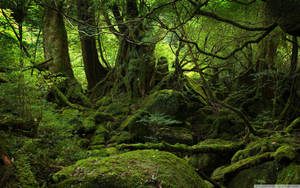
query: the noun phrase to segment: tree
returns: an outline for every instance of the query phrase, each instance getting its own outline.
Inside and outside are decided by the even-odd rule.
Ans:
[[[117,83],[118,83],[117,87],[123,91],[127,92],[132,98],[143,96],[149,92],[151,88],[150,85],[151,77],[154,70],[154,59],[153,54],[155,46],[154,42],[147,43],[143,41],[148,33],[151,32],[151,28],[146,24],[149,24],[148,20],[139,19],[142,15],[142,9],[145,8],[145,4],[142,3],[138,9],[138,5],[137,0],[125,0],[125,10],[123,10],[123,14],[120,13],[120,9],[115,3],[110,7],[114,17],[115,21],[118,25],[119,32],[114,27],[110,26],[112,32],[116,34],[119,40],[119,46],[118,53],[115,65],[115,70],[114,75]],[[111,25],[111,20],[109,19],[108,12],[104,12],[108,25]]]
[[[101,65],[99,60],[96,46],[96,42],[95,35],[96,35],[95,16],[94,11],[95,11],[91,5],[91,1],[89,0],[77,0],[77,4],[78,18],[81,22],[79,24],[79,34],[81,43],[82,53],[85,71],[86,76],[88,83],[88,89],[92,89],[96,84],[106,76],[107,72],[107,70]]]
[[[70,59],[68,48],[68,39],[66,30],[63,17],[60,13],[62,10],[63,5],[62,1],[47,0],[44,5],[43,29],[43,39],[44,51],[45,59],[53,59],[47,64],[50,71],[55,74],[60,73],[69,78],[74,80],[74,76],[71,64]]]

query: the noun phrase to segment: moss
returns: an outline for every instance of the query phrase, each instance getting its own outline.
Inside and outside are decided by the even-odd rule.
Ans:
[[[99,100],[96,102],[96,106],[98,107],[103,106],[109,106],[107,105],[111,104],[112,100],[111,97],[105,96],[103,97]]]
[[[105,144],[105,139],[106,141],[105,136],[106,135],[100,134],[93,136],[92,140],[91,141],[91,145],[100,145]]]
[[[107,107],[105,110],[106,113],[111,113],[113,115],[117,115],[122,114],[127,115],[130,111],[130,107],[128,105],[117,102],[113,103],[112,103],[108,106]]]
[[[297,142],[291,137],[286,137],[279,135],[273,135],[273,136],[266,138],[264,138],[254,137],[255,140],[249,144],[248,144],[246,148],[235,153],[231,160],[232,162],[236,162],[243,159],[260,154],[262,154],[266,152],[274,152],[280,147],[284,145],[288,145],[295,146]]]
[[[104,146],[100,148],[87,151],[89,157],[105,157],[113,155],[115,155],[119,154],[119,150],[117,148],[113,147],[104,148],[106,147]]]
[[[187,100],[183,94],[181,92],[172,90],[160,90],[150,95],[145,101],[142,105],[142,108],[149,112],[153,114],[156,113],[167,115],[174,119],[179,120],[183,120],[186,116],[188,114],[187,107],[188,106],[186,100]]]
[[[272,153],[268,152],[263,154],[247,158],[231,164],[232,165],[227,166],[223,166],[218,168],[214,171],[212,175],[212,179],[217,180],[226,180],[227,178],[233,176],[231,175],[243,169],[248,168],[267,161],[273,160]]]
[[[165,141],[172,144],[181,143],[185,144],[192,145],[193,141],[193,137],[192,133],[189,129],[182,127],[161,127],[163,128],[159,128],[159,130],[155,131],[153,136],[157,138],[162,138],[158,140],[161,141]]]
[[[227,187],[234,188],[253,188],[255,184],[275,184],[276,182],[278,171],[278,164],[274,162],[267,162],[260,165],[247,169],[245,169],[236,174],[229,182],[227,186]]]
[[[132,115],[127,117],[121,124],[121,125],[118,130],[123,131],[127,131],[132,127],[136,125],[134,124],[137,124],[140,119],[145,116],[149,116],[149,113],[145,111],[141,110],[139,110]]]
[[[79,139],[77,142],[78,145],[83,148],[87,148],[89,145],[90,141],[88,139],[84,138],[83,139]]]
[[[205,174],[210,174],[214,171],[213,170],[220,166],[225,165],[228,161],[228,159],[229,157],[223,153],[224,154],[218,153],[219,154],[213,153],[201,153],[199,154],[194,154],[189,158],[188,163],[192,166],[197,169],[201,169]]]
[[[115,144],[127,143],[128,142],[131,140],[132,140],[132,138],[130,134],[128,133],[130,132],[123,131],[111,137],[109,141],[107,142],[110,144],[114,143]]]
[[[148,143],[142,144],[144,143],[130,144],[122,144],[118,146],[118,148],[123,149],[130,149],[134,150],[139,149],[157,149],[163,151],[175,152],[188,153],[193,153],[191,154],[200,153],[231,153],[237,150],[242,147],[243,147],[243,143],[237,143],[225,141],[221,143],[223,144],[218,143],[222,140],[209,140],[209,141],[201,143],[196,145],[190,146],[188,146],[184,144],[180,144],[178,143],[174,145],[165,142],[157,143]]]
[[[242,137],[243,134],[244,136],[244,131],[245,129],[243,124],[236,121],[235,121],[234,117],[228,116],[220,116],[215,119],[211,127],[210,128],[211,131],[208,136],[210,138],[220,138],[228,140],[231,140],[236,139]]]
[[[52,187],[68,187],[72,185],[76,187],[144,187],[209,187],[197,174],[192,167],[191,167],[183,160],[170,153],[151,150],[143,150],[139,151],[134,151],[101,159],[94,157],[79,161],[75,165],[65,168],[53,176],[54,180],[59,183]]]
[[[296,152],[295,148],[289,145],[284,145],[280,147],[279,147],[273,155],[274,159],[278,161],[282,161],[286,160],[291,161],[296,158]]]
[[[116,119],[109,113],[108,113],[97,111],[93,116],[94,119],[96,123],[101,123],[105,121],[113,121]]]
[[[38,187],[38,183],[31,169],[31,166],[29,162],[30,161],[28,156],[24,155],[22,155],[18,158],[16,159],[14,164],[16,172],[16,176],[18,184],[23,187],[30,186],[34,187]]]
[[[291,163],[291,164],[282,170],[279,175],[277,179],[276,185],[277,184],[300,184],[300,165],[295,163]]]
[[[296,118],[285,130],[285,131],[290,133],[297,130],[300,130],[300,117]]]
[[[91,133],[95,131],[97,127],[95,122],[93,118],[94,117],[87,117],[89,118],[85,118],[82,123],[83,128],[85,133]]]

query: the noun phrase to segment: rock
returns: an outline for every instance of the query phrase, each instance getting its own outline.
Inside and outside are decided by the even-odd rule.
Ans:
[[[185,160],[181,159],[170,153],[153,150],[139,150],[104,158],[93,157],[78,161],[76,164],[65,168],[60,171],[53,176],[54,181],[58,183],[51,187],[70,187],[71,185],[74,187],[129,187],[127,188],[136,187],[198,187],[205,188],[209,186],[204,180],[200,178],[193,168],[188,165]]]
[[[192,133],[187,125],[183,124],[179,121],[172,119],[166,115],[158,114],[151,114],[147,111],[139,110],[134,115],[130,116],[123,122],[121,126],[121,130],[128,130],[132,139],[136,141],[145,142],[156,142],[165,141],[172,144],[181,143],[191,145],[193,142],[193,137]]]
[[[285,168],[279,173],[276,184],[300,184],[300,165],[295,163],[291,163],[290,165]]]
[[[296,147],[297,143],[296,140],[290,137],[287,137],[279,135],[275,135],[275,136],[267,138],[258,138],[260,137],[255,138],[256,140],[247,145],[245,149],[240,150],[234,154],[234,155],[231,160],[232,162],[236,162],[243,159],[253,156],[265,153],[266,152],[273,152],[277,151],[278,148],[289,145],[292,147]],[[280,151],[279,149],[278,152]]]
[[[152,94],[147,98],[142,106],[142,108],[150,113],[155,114],[155,113],[160,114],[166,115],[173,119],[178,120],[180,121],[185,119],[187,114],[188,114],[188,107],[185,96],[180,92],[178,91],[164,89],[166,90],[161,90],[156,92]]]
[[[222,166],[218,168],[215,170],[214,171],[211,176],[212,179],[218,181],[223,181],[225,182],[232,178],[233,175],[239,172],[244,169],[250,168],[254,166],[259,165],[263,163],[268,161],[272,161],[274,159],[272,156],[273,153],[269,152],[259,155],[250,157],[231,164],[227,166]]]
[[[278,164],[273,162],[267,162],[260,165],[247,169],[241,171],[231,179],[227,186],[227,187],[234,188],[253,188],[255,184],[275,184],[276,182],[278,171]]]
[[[234,118],[230,116],[221,116],[216,118],[211,127],[211,131],[209,135],[207,136],[210,138],[220,138],[228,140],[236,139],[242,137],[242,135],[244,135],[245,128],[243,124],[244,123],[241,123],[234,121]]]
[[[205,174],[210,175],[213,171],[215,169],[218,167],[226,164],[228,160],[225,160],[229,158],[221,154],[209,153],[201,153],[199,154],[195,154],[190,157],[189,161],[188,161],[190,165],[197,169],[201,169]]]

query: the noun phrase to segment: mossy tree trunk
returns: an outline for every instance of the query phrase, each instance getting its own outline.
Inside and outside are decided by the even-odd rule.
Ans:
[[[52,73],[58,73],[62,74],[66,77],[70,78],[74,78],[73,70],[72,70],[68,48],[68,39],[66,30],[63,17],[60,13],[62,9],[63,4],[60,2],[56,2],[53,0],[47,0],[44,11],[43,22],[43,33],[44,55],[46,60],[52,58],[54,59],[50,62],[48,64],[49,71]]]
[[[98,56],[96,45],[96,40],[95,35],[97,31],[95,27],[95,16],[94,11],[91,6],[91,1],[89,0],[77,0],[78,18],[80,20],[85,24],[79,24],[79,33],[81,44],[82,53],[84,65],[85,72],[88,84],[88,89],[92,89],[98,82],[104,78],[107,73],[106,69],[101,65]]]
[[[83,95],[82,91],[81,86],[76,79],[75,79],[70,60],[69,52],[68,47],[68,39],[63,17],[62,13],[63,1],[47,0],[44,5],[43,28],[43,35],[44,55],[46,59],[52,59],[47,65],[49,71],[53,74],[59,74],[66,78],[56,85],[53,86],[53,90],[54,95],[63,105],[73,104],[69,101],[80,103],[89,106],[91,105],[88,99]],[[65,95],[62,98],[62,94]]]
[[[120,84],[117,87],[123,91],[127,92],[132,98],[143,96],[149,92],[151,88],[150,85],[151,80],[154,70],[155,65],[153,56],[155,44],[151,43],[146,43],[140,42],[145,38],[146,32],[149,32],[149,28],[146,28],[142,22],[137,20],[139,13],[136,0],[127,0],[126,3],[126,16],[125,14],[126,26],[119,27],[122,34],[119,38],[119,46],[118,55],[116,60],[115,75]]]

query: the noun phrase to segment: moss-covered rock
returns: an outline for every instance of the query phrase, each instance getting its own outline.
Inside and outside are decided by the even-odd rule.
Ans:
[[[187,117],[186,116],[188,113],[188,107],[187,102],[185,97],[181,92],[173,90],[160,90],[150,95],[145,101],[142,106],[142,108],[149,112],[153,114],[157,113],[167,115],[174,119],[178,120],[182,120]]]
[[[74,187],[137,187],[197,187],[205,188],[209,185],[199,177],[192,167],[191,167],[183,160],[170,153],[152,150],[140,150],[138,151],[134,151],[101,159],[94,157],[79,161],[75,165],[65,168],[53,176],[53,179],[58,183],[52,187],[70,187],[71,185]]]
[[[278,176],[276,184],[300,184],[300,165],[295,163],[291,163],[291,164],[282,170]]]
[[[182,127],[163,127],[156,131],[152,131],[154,132],[154,136],[155,138],[159,138],[159,141],[163,141],[162,140],[172,144],[181,143],[189,145],[192,145],[193,143],[193,137],[192,133],[189,129]],[[151,138],[148,140],[151,141]]]
[[[221,181],[226,181],[232,177],[232,175],[244,169],[246,169],[263,163],[264,162],[270,161],[274,159],[271,152],[269,152],[259,155],[250,157],[231,164],[227,166],[223,166],[216,169],[212,174],[212,179]]]
[[[263,138],[255,137],[255,141],[252,142],[246,146],[246,148],[235,153],[231,160],[232,162],[236,162],[243,159],[260,154],[262,154],[266,152],[274,152],[279,148],[282,146],[286,145],[295,146],[297,145],[297,143],[294,138],[290,137],[287,137],[279,135],[274,135],[272,136],[267,138]]]
[[[225,165],[228,161],[228,156],[220,154],[210,153],[202,153],[198,154],[195,154],[190,157],[188,162],[189,162],[190,165],[197,169],[201,169],[204,173],[210,175],[213,171],[215,169],[220,166]]]
[[[275,184],[276,182],[278,172],[278,164],[274,162],[267,162],[260,165],[243,170],[236,174],[229,182],[227,186],[227,187],[234,188],[253,188],[255,184]]]
[[[235,121],[233,116],[221,116],[220,117],[216,117],[211,127],[211,131],[209,135],[207,136],[210,138],[220,138],[229,140],[236,139],[244,135],[244,131],[245,129],[243,123]]]

